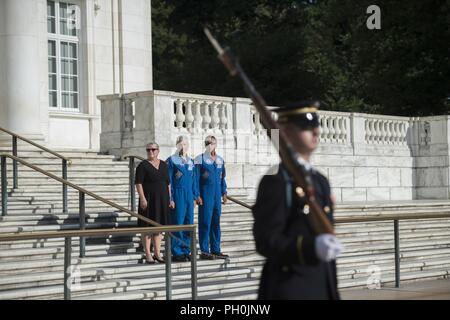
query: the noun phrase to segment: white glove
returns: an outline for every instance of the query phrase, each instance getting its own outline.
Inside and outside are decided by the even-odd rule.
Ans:
[[[315,251],[317,256],[321,261],[328,262],[336,259],[339,255],[343,249],[343,247],[339,240],[335,236],[331,234],[322,234],[317,236],[315,240]]]

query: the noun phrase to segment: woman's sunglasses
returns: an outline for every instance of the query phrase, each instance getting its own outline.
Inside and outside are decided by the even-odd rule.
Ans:
[[[154,148],[149,148],[151,149],[146,149],[147,152],[153,151],[154,152],[160,149]]]

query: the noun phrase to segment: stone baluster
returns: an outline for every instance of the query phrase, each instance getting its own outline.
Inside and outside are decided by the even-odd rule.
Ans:
[[[203,115],[203,128],[204,130],[208,130],[210,128],[211,120],[209,105],[207,102],[203,102],[202,104],[204,112]]]
[[[372,125],[373,125],[372,132],[373,133],[372,138],[372,143],[374,144],[378,143],[378,121],[373,119],[371,119]]]
[[[194,118],[192,110],[192,102],[188,100],[186,100],[185,103],[185,121],[186,127],[189,132],[192,132]]]
[[[374,131],[373,136],[373,143],[380,143],[380,121],[376,120],[372,120],[373,122],[373,127]]]
[[[366,127],[367,143],[372,143],[372,135],[373,125],[371,119],[367,119],[365,120],[366,124]]]
[[[183,105],[180,99],[177,99],[175,103],[176,108],[175,119],[176,124],[176,128],[180,130],[183,128],[184,120],[185,120],[185,116],[183,113]]]
[[[395,139],[395,132],[394,128],[395,122],[390,120],[386,122],[386,129],[387,133],[386,134],[385,143],[389,145],[395,143],[394,141]]]
[[[373,119],[368,119],[369,127],[369,143],[371,144],[375,143],[375,124]]]
[[[212,127],[213,131],[217,131],[220,122],[219,111],[218,106],[216,102],[213,102],[209,105],[211,106],[212,114],[211,129]]]
[[[379,120],[379,136],[380,144],[384,144],[384,141],[386,134],[385,126],[386,122],[385,120]]]
[[[225,103],[221,103],[219,106],[220,110],[220,128],[224,134],[227,127],[228,122],[227,113],[227,106]]]
[[[399,127],[400,123],[398,121],[394,121],[390,123],[392,123],[391,129],[391,134],[390,143],[394,145],[398,144],[399,140]]]
[[[405,143],[406,139],[406,123],[404,122],[400,122],[399,120],[398,125],[398,144],[399,144],[403,145]]]
[[[322,132],[323,140],[325,143],[329,142],[328,136],[329,132],[328,125],[328,118],[327,116],[323,116],[322,119]]]
[[[335,116],[334,118],[335,136],[335,142],[338,143],[340,142],[341,135],[340,118]]]
[[[386,123],[388,123],[384,120],[380,120],[379,123],[379,127],[380,131],[379,134],[379,138],[380,144],[385,144],[385,140],[387,136],[387,132]]]
[[[336,138],[336,131],[335,122],[333,118],[333,117],[330,116],[328,119],[329,125],[329,132],[330,142],[334,142]]]
[[[345,121],[345,144],[351,144],[351,135],[353,131],[352,126],[352,122],[353,124],[351,117],[346,117],[344,121]],[[364,134],[363,136],[363,141],[364,139]]]
[[[402,143],[403,145],[407,145],[408,139],[407,140],[408,131],[408,127],[412,129],[412,126],[408,124],[410,123],[408,122],[403,122],[401,129],[402,135]]]
[[[342,117],[339,117],[340,136],[340,141],[341,143],[345,143],[347,139],[346,138],[347,133],[346,126],[346,118]]]
[[[202,122],[201,105],[196,99],[191,106],[195,109],[194,124],[194,132],[198,133],[202,131]]]
[[[396,136],[396,132],[395,128],[396,128],[397,121],[389,121],[389,126],[388,124],[389,131],[389,135],[388,144],[395,144]]]
[[[370,133],[369,120],[366,119],[364,122],[365,139],[366,143],[368,143],[370,139]]]

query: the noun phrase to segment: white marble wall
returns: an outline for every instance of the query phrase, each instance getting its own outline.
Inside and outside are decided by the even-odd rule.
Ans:
[[[48,102],[44,109],[41,95],[43,91],[41,79],[42,69],[42,52],[40,44],[40,36],[43,30],[40,17],[43,0],[1,0],[0,5],[0,121],[0,126],[39,141],[43,141],[45,133],[41,130],[48,122]],[[45,56],[45,65],[47,68],[47,56]],[[45,96],[49,95],[45,90]]]
[[[339,201],[403,200],[421,198],[449,199],[449,168],[450,120],[448,116],[417,118],[321,111],[321,145],[313,157],[313,165],[330,179],[333,191]],[[154,140],[161,145],[161,157],[165,158],[173,152],[176,138],[181,133],[191,138],[191,151],[192,157],[203,151],[202,143],[205,135],[214,134],[219,140],[218,152],[224,156],[228,170],[228,183],[231,188],[246,188],[253,197],[260,178],[272,166],[278,163],[278,156],[260,123],[249,99],[186,94],[155,90],[125,94],[122,100],[116,95],[101,96],[102,106],[102,118],[101,151],[121,156],[128,154],[145,155],[144,147],[147,142]]]
[[[15,132],[40,140],[51,147],[62,148],[99,150],[99,139],[101,128],[99,95],[148,90],[152,88],[151,0],[73,0],[72,2],[80,6],[81,19],[80,40],[80,112],[67,112],[50,110],[48,100],[47,9],[47,0],[0,0],[0,79],[4,85],[0,86],[0,125]]]

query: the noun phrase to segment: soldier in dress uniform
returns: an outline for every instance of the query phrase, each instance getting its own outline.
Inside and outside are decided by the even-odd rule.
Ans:
[[[331,234],[316,235],[308,219],[309,209],[305,199],[305,194],[302,188],[296,186],[288,171],[280,164],[276,173],[265,175],[260,182],[256,202],[252,210],[254,217],[254,226],[253,230],[257,251],[267,258],[261,277],[258,299],[340,299],[337,287],[336,265],[335,260],[342,250],[342,246],[336,237]],[[334,201],[327,178],[317,171],[310,163],[311,155],[318,145],[319,133],[319,118],[317,113],[320,103],[313,100],[307,100],[288,107],[282,107],[274,110],[278,115],[278,121],[281,128],[289,138],[292,145],[299,155],[298,159],[311,173],[318,203],[323,210],[332,224]]]

